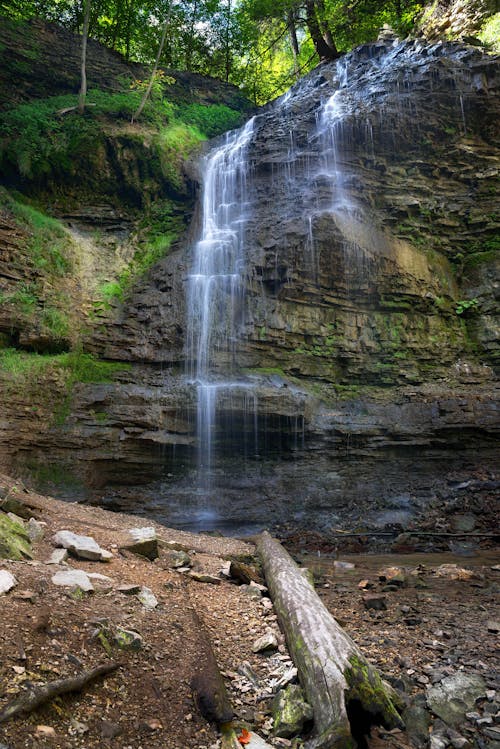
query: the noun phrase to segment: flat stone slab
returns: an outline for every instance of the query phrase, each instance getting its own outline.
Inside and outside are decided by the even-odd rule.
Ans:
[[[8,592],[17,585],[17,581],[15,577],[9,571],[5,570],[0,570],[0,594],[4,594]]]
[[[86,592],[90,592],[94,590],[94,587],[87,573],[82,570],[74,569],[69,569],[58,572],[51,578],[53,584],[57,586],[75,588],[77,587]]]
[[[449,725],[456,726],[465,720],[466,712],[474,708],[477,699],[485,697],[486,689],[486,683],[480,675],[457,673],[445,678],[439,683],[428,688],[426,692],[427,703],[432,712]]]
[[[92,537],[79,535],[67,530],[62,530],[54,535],[53,540],[54,545],[68,549],[71,553],[80,558],[95,561],[108,561],[112,558],[112,554],[106,550],[102,549],[96,541]]]

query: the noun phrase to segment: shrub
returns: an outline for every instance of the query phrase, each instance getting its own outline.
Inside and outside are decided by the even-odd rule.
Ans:
[[[240,126],[245,118],[240,111],[235,110],[225,105],[221,104],[204,105],[196,103],[184,105],[178,108],[177,113],[178,119],[186,123],[194,125],[207,137],[211,138],[221,134],[229,130],[234,129]]]

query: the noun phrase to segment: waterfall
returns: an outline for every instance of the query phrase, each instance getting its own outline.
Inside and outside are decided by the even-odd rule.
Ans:
[[[187,312],[188,316],[187,360],[189,380],[195,384],[197,396],[197,431],[199,466],[209,485],[214,448],[214,428],[218,398],[224,391],[247,390],[248,386],[235,379],[235,357],[239,326],[242,322],[245,266],[244,246],[245,226],[249,211],[247,181],[249,168],[246,156],[247,147],[252,137],[255,122],[253,117],[242,129],[229,133],[223,144],[213,150],[205,159],[202,210],[202,225],[199,239],[194,248],[192,268],[188,278]]]

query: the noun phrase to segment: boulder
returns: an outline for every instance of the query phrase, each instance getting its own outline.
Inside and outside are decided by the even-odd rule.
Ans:
[[[53,540],[54,545],[68,549],[76,557],[93,561],[108,561],[112,558],[112,554],[106,550],[102,549],[96,541],[92,537],[79,535],[67,530],[61,530],[54,535]]]
[[[28,559],[32,558],[31,544],[29,536],[23,524],[0,512],[0,558],[19,560]]]
[[[465,720],[465,713],[475,707],[476,700],[485,696],[486,684],[480,675],[458,672],[448,677],[445,677],[441,682],[428,688],[426,692],[427,703],[432,712],[452,727],[458,725]]]
[[[310,705],[306,701],[302,688],[298,685],[289,685],[277,694],[273,703],[274,734],[278,737],[285,738],[290,738],[299,734],[302,730],[306,722],[313,720],[313,711]]]
[[[158,541],[154,527],[142,527],[129,530],[129,535],[130,541],[123,544],[120,548],[146,558],[153,561],[159,557]]]
[[[85,571],[77,569],[68,569],[57,572],[51,579],[54,585],[59,586],[73,588],[78,588],[85,592],[92,592],[94,587],[88,575]]]

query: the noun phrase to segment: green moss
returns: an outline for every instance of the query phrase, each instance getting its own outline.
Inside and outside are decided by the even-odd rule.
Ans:
[[[182,164],[187,157],[199,150],[200,145],[205,139],[205,135],[195,126],[178,121],[176,121],[161,129],[155,140],[155,145],[159,156],[162,173],[175,190],[183,190]]]
[[[62,425],[69,414],[73,387],[78,383],[102,383],[111,382],[116,373],[130,368],[130,364],[99,360],[90,354],[79,351],[75,351],[54,355],[30,353],[11,348],[0,349],[0,379],[4,392],[16,391],[24,393],[25,397],[35,404],[43,403],[53,409],[55,425]]]
[[[377,671],[368,663],[356,655],[352,655],[349,660],[349,665],[343,673],[349,687],[346,693],[346,703],[355,700],[360,703],[364,711],[370,714],[374,720],[379,720],[386,728],[391,729],[396,727],[403,728],[401,719]]]
[[[16,560],[32,559],[30,539],[23,525],[18,522],[13,520],[0,511],[0,558]]]

